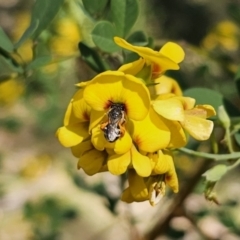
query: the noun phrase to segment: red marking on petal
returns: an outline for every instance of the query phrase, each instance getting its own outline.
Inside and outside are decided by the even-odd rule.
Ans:
[[[138,136],[136,136],[134,140],[134,141],[138,148],[139,146],[140,144],[141,146],[141,142],[142,142],[140,137]]]
[[[166,181],[170,181],[171,180],[171,176],[170,175],[166,175],[165,178]]]
[[[83,119],[87,120],[85,121],[90,121],[90,117],[88,113],[88,112],[85,111],[83,114]]]
[[[155,79],[156,78],[160,75],[162,71],[160,66],[156,64],[153,63],[152,66],[152,79]]]
[[[106,110],[108,110],[113,103],[111,100],[109,100],[105,103],[104,108]]]

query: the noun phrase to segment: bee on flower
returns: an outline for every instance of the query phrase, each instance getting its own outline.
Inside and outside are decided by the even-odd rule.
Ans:
[[[139,54],[139,60],[122,66],[116,71],[107,71],[99,74],[90,81],[78,84],[80,88],[72,98],[67,109],[64,120],[64,125],[58,129],[57,136],[61,144],[66,147],[70,147],[74,156],[78,158],[78,168],[84,170],[86,174],[91,175],[108,170],[111,174],[118,175],[128,172],[128,186],[123,192],[121,200],[129,203],[149,200],[151,205],[156,205],[165,194],[166,186],[170,187],[174,192],[178,192],[178,181],[171,150],[187,145],[187,137],[186,132],[198,140],[205,140],[209,138],[213,128],[213,122],[206,119],[216,114],[213,107],[209,105],[195,105],[195,99],[182,96],[182,91],[175,80],[163,75],[167,69],[179,69],[179,63],[184,59],[184,51],[180,46],[174,43],[168,43],[158,52],[149,48],[133,46],[121,38],[115,37],[115,42],[120,46]],[[145,69],[151,70],[147,76]],[[149,81],[155,84],[149,85]]]

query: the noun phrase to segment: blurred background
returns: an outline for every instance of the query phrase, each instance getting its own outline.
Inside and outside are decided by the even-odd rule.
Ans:
[[[55,58],[51,62],[30,71],[29,75],[21,78],[14,74],[5,81],[0,81],[0,240],[96,240],[141,240],[166,240],[170,239],[193,240],[204,239],[235,240],[240,239],[240,183],[239,167],[234,169],[224,176],[215,188],[220,206],[204,199],[204,180],[200,175],[212,164],[207,160],[178,153],[175,158],[175,162],[180,184],[180,192],[174,195],[169,192],[157,206],[151,207],[148,202],[127,204],[120,201],[122,187],[120,178],[104,173],[89,177],[77,168],[77,160],[72,155],[70,150],[61,146],[55,136],[56,129],[61,126],[64,114],[69,100],[76,90],[75,83],[90,79],[97,74],[82,60],[78,47],[80,41],[92,41],[88,29],[93,29],[94,21],[91,17],[84,17],[83,10],[75,5],[73,0],[66,0],[57,15],[40,37],[39,51],[49,53]],[[181,65],[180,71],[167,73],[178,81],[185,92],[192,87],[205,87],[217,91],[227,99],[232,107],[231,116],[235,116],[240,110],[238,87],[234,79],[239,68],[240,52],[240,1],[236,0],[181,0],[140,0],[140,15],[134,27],[135,30],[143,30],[155,40],[156,48],[168,41],[178,42],[186,51],[186,59]],[[0,25],[14,43],[19,39],[30,23],[34,0],[0,0]],[[16,57],[23,65],[32,61],[34,41],[28,40],[20,48]],[[208,142],[201,145],[203,152],[210,147]],[[217,133],[218,140],[224,136],[221,128]],[[7,68],[0,58],[0,71]]]

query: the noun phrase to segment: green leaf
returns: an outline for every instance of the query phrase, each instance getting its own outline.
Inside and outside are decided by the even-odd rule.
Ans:
[[[205,88],[191,88],[184,91],[184,96],[186,96],[191,97],[196,99],[196,104],[209,104],[211,105],[217,110],[219,106],[224,105],[223,98],[223,96],[219,93],[213,90]]]
[[[235,106],[221,94],[218,92],[210,89],[204,88],[191,88],[184,91],[184,96],[186,96],[191,97],[196,99],[196,104],[207,104],[211,105],[217,110],[219,106],[223,105],[226,109],[228,114],[231,116],[239,116],[240,114],[239,109]],[[211,118],[216,118],[214,117],[213,117]]]
[[[88,11],[90,15],[92,15],[102,12],[105,8],[107,4],[108,0],[82,0],[82,2],[84,6],[84,8]]]
[[[124,37],[128,34],[131,29],[136,21],[139,14],[139,6],[137,0],[111,0],[111,10],[113,21],[114,22],[119,36]]]
[[[237,89],[239,94],[240,94],[240,67],[239,67],[236,74],[234,78]]]
[[[120,50],[120,49],[115,43],[113,39],[114,36],[117,36],[116,31],[112,24],[110,22],[106,21],[100,21],[95,27],[92,32],[92,38],[94,43],[102,50],[109,53],[114,52]]]
[[[227,7],[227,11],[230,16],[236,23],[240,24],[240,8],[238,3],[237,3],[231,2],[233,3],[229,3]]]
[[[37,20],[31,24],[30,25],[26,30],[18,41],[18,42],[14,44],[14,48],[17,49],[28,39],[31,38],[34,33],[37,29],[39,25],[39,20]]]
[[[125,55],[124,62],[124,64],[129,63],[135,61],[139,59],[139,55],[137,53],[131,52],[128,51]]]
[[[32,37],[34,40],[40,35],[42,31],[46,29],[55,16],[58,12],[60,8],[64,1],[65,0],[50,0],[52,1],[46,0],[36,0],[34,6],[33,6],[31,22],[29,28],[26,30],[31,33]]]
[[[29,64],[28,65],[26,69],[27,70],[36,69],[44,66],[51,62],[51,58],[52,60],[51,56],[41,56],[39,57],[38,57],[35,59]]]
[[[12,59],[8,58],[6,58],[0,55],[0,82],[7,80],[12,77],[12,74],[17,73],[21,74],[23,73],[23,69],[19,66],[16,66],[12,61]]]
[[[103,61],[103,60],[96,51],[90,48],[86,45],[85,44],[80,42],[79,45],[79,49],[81,53],[81,56],[85,61],[92,69],[98,73],[100,73],[111,68],[108,65],[107,67],[107,63]]]
[[[135,32],[128,37],[127,40],[129,43],[139,46],[144,46],[148,45],[149,42],[147,37],[144,32],[140,31],[137,31]]]
[[[238,132],[234,134],[234,138],[235,140],[239,147],[240,145],[240,132]]]
[[[227,166],[223,164],[218,164],[220,165],[217,165],[206,171],[203,175],[203,176],[207,178],[206,179],[207,181],[216,182],[227,172],[228,168]]]
[[[12,52],[14,48],[14,47],[11,41],[1,27],[0,28],[0,48],[1,48],[8,52]]]

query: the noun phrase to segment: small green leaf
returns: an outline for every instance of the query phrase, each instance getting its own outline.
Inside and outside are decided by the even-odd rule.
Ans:
[[[107,63],[103,61],[103,60],[95,50],[90,48],[86,45],[85,44],[80,42],[79,45],[79,49],[81,53],[81,56],[85,61],[92,69],[98,73],[100,73],[111,68],[108,65],[107,67]]]
[[[9,79],[10,77],[11,79],[12,74],[19,73],[17,74],[22,74],[23,72],[23,71],[22,67],[18,66],[15,65],[10,58],[6,58],[0,55],[0,81],[4,81]]]
[[[185,91],[184,92],[184,96],[186,96],[191,97],[196,99],[196,104],[208,104],[212,105],[215,109],[218,109],[219,106],[224,105],[223,100],[223,96],[219,93],[213,90],[205,88],[190,88]]]
[[[205,178],[206,176],[206,180],[212,182],[216,182],[226,173],[228,169],[226,165],[222,164],[218,164],[220,165],[217,165],[206,171],[203,175]]]
[[[234,80],[236,81],[240,80],[240,67],[239,67],[236,74],[235,75]]]
[[[238,132],[234,134],[234,136],[235,140],[239,147],[240,145],[240,132]]]
[[[236,74],[234,78],[237,89],[239,94],[240,94],[240,67],[239,67]]]
[[[148,45],[149,42],[147,37],[144,32],[140,31],[137,31],[135,32],[128,37],[127,40],[129,43],[139,46],[144,46]]]
[[[84,6],[84,8],[88,11],[90,15],[93,15],[99,13],[103,11],[107,4],[108,0],[82,0],[82,2]]]
[[[35,59],[29,64],[28,65],[26,69],[27,70],[36,69],[44,66],[50,63],[52,58],[50,57],[52,56],[41,56],[39,57],[38,57]]]
[[[31,38],[34,33],[38,27],[39,25],[39,20],[37,20],[31,24],[30,25],[26,30],[18,41],[18,42],[14,44],[15,49],[18,49],[27,39]]]
[[[26,30],[31,33],[32,37],[34,40],[40,35],[42,31],[46,29],[55,16],[58,12],[60,8],[64,1],[65,0],[50,0],[52,1],[46,0],[36,0],[34,6],[33,6],[31,22],[29,28]]]
[[[14,48],[14,47],[11,41],[7,35],[6,34],[0,26],[0,48],[1,48],[8,52],[12,52]]]
[[[114,22],[119,36],[124,37],[128,34],[131,29],[136,21],[139,14],[139,6],[137,0],[111,0],[111,10],[113,21]]]
[[[139,55],[137,53],[131,52],[128,51],[125,55],[124,62],[125,64],[128,63],[135,61],[139,59]]]
[[[236,23],[240,24],[240,8],[238,3],[237,3],[232,2],[228,4],[227,7],[227,11],[230,17],[232,17],[232,18]]]
[[[219,106],[223,105],[226,109],[227,113],[231,116],[239,116],[240,114],[240,113],[237,107],[235,106],[221,94],[218,92],[210,89],[204,88],[190,88],[185,91],[184,92],[184,96],[186,96],[191,97],[196,99],[196,104],[207,104],[211,105],[217,110]],[[216,117],[211,117],[214,118]]]
[[[110,22],[106,21],[100,21],[95,27],[92,32],[92,38],[94,43],[102,50],[106,52],[114,52],[120,50],[120,49],[115,43],[113,39],[115,35],[116,36],[117,36],[116,31],[112,24]]]

